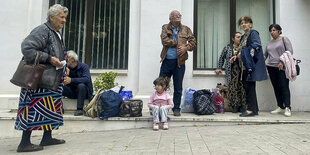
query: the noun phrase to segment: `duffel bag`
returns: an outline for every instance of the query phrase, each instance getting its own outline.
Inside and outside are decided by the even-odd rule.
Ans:
[[[119,115],[122,117],[138,117],[142,116],[143,102],[142,100],[138,99],[134,100],[123,100],[121,105],[120,107],[120,111]]]
[[[202,89],[204,90],[199,90],[194,93],[194,112],[198,115],[209,115],[213,114],[216,110],[215,103],[214,105],[213,98],[213,93],[212,93],[208,90]]]

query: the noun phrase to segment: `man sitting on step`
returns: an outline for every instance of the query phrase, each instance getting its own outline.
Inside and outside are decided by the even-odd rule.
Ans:
[[[64,84],[65,84],[63,92],[63,96],[65,96],[72,99],[77,99],[77,110],[74,114],[74,116],[76,116],[83,115],[83,111],[84,101],[87,97],[89,100],[89,102],[92,98],[93,94],[93,87],[89,69],[88,65],[84,63],[78,61],[78,57],[76,53],[72,50],[67,52],[67,64],[66,73],[64,79]]]

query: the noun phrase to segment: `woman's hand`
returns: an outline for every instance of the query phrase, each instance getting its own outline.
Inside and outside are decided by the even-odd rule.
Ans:
[[[230,63],[236,62],[235,61],[237,58],[237,56],[233,56],[232,58],[231,56]]]
[[[230,63],[236,62],[234,61],[238,58],[240,61],[241,59],[241,54],[240,53],[238,54],[235,56],[234,56],[230,59]]]
[[[220,73],[222,73],[222,70],[220,69],[216,69],[215,72],[218,76]]]
[[[59,59],[55,57],[51,57],[50,62],[53,66],[61,68],[63,67],[63,65],[59,60]]]
[[[284,65],[283,64],[281,61],[278,65],[279,70],[282,70]]]

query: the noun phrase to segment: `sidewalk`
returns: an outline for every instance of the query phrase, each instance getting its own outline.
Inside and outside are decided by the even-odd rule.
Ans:
[[[212,126],[190,127],[171,127],[166,131],[162,130],[154,131],[150,128],[111,131],[95,132],[73,133],[56,135],[55,138],[65,139],[66,143],[62,145],[44,147],[43,151],[32,153],[22,153],[25,154],[47,154],[72,155],[70,154],[95,155],[117,155],[121,154],[126,155],[135,155],[139,154],[146,155],[166,154],[177,155],[208,155],[210,154],[219,155],[260,154],[280,155],[293,154],[310,154],[310,124],[274,124],[272,125],[246,125]],[[9,138],[7,139],[0,139],[0,154],[7,155],[12,154],[16,154],[16,148],[21,138]],[[32,137],[33,144],[39,144],[41,136]]]
[[[270,112],[259,112],[259,115],[254,117],[239,117],[239,113],[224,112],[224,114],[220,114],[216,113],[212,115],[196,115],[192,113],[182,113],[182,116],[178,117],[173,116],[172,110],[168,113],[169,121],[169,127],[181,127],[204,126],[209,126],[214,125],[218,126],[229,125],[243,125],[272,124],[310,124],[310,112],[292,112],[292,117],[286,117],[281,114],[272,115]],[[117,130],[130,129],[151,128],[153,123],[152,117],[147,110],[144,109],[142,117],[113,117],[106,120],[100,120],[97,118],[93,118],[82,116],[73,116],[73,111],[66,111],[64,117],[64,126],[60,127],[60,129],[54,132],[55,134],[74,133],[82,132],[103,131]],[[22,132],[14,130],[14,125],[16,116],[16,112],[12,112],[9,110],[1,110],[0,113],[0,131],[0,139],[3,138],[20,137],[21,133]],[[40,135],[40,132],[34,132],[33,135]]]

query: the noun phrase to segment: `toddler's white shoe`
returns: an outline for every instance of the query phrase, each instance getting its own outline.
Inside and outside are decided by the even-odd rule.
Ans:
[[[159,124],[158,123],[154,123],[153,125],[153,129],[154,131],[158,131],[159,129]]]
[[[168,130],[168,123],[166,122],[164,123],[163,124],[163,130]]]

